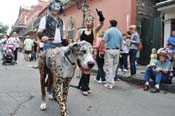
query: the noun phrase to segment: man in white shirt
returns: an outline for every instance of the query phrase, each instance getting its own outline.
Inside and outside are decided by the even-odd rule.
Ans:
[[[63,9],[62,2],[59,0],[52,0],[48,6],[48,10],[47,15],[42,17],[40,21],[40,22],[37,34],[38,34],[38,36],[44,44],[44,51],[48,51],[47,50],[52,48],[61,47],[65,41],[64,42],[63,35],[63,21],[59,16],[59,14],[63,13]],[[41,56],[39,62],[39,66],[32,68],[40,68],[40,70],[45,70],[46,66],[47,65],[43,62],[41,62],[43,58],[44,54],[41,54]],[[52,88],[53,90],[53,87]],[[53,94],[54,96],[54,93]]]
[[[60,47],[62,46],[63,30],[63,20],[58,16],[60,12],[61,10],[62,12],[62,5],[61,1],[57,0],[53,0],[49,5],[48,8],[48,12],[46,16],[42,17],[40,22],[38,32],[38,37],[42,40],[40,41],[44,42],[44,50],[50,49],[51,48]]]

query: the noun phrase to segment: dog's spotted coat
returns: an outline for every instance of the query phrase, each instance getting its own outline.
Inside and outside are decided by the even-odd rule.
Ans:
[[[60,109],[61,116],[69,116],[67,109],[67,99],[69,87],[70,82],[74,74],[77,62],[78,60],[82,68],[88,68],[87,63],[88,62],[94,62],[92,54],[92,46],[88,43],[84,41],[83,41],[76,43],[68,45],[70,46],[52,49],[51,49],[41,55],[39,62],[40,79],[41,83],[42,103],[40,107],[41,110],[46,110],[46,100],[45,83],[47,73],[48,75],[48,79],[47,90],[49,94],[51,94],[51,90],[53,84],[54,86],[54,90],[57,101],[59,105]]]

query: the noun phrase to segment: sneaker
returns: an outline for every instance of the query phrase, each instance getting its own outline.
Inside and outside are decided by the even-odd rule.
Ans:
[[[106,84],[106,81],[101,81],[101,84]]]
[[[87,91],[89,95],[90,94],[93,93],[89,90]]]
[[[118,78],[116,79],[114,80],[116,81],[120,81],[120,79]]]
[[[88,96],[89,92],[88,94],[88,91],[82,91],[82,93],[84,96]]]
[[[100,81],[96,80],[97,83],[101,84],[105,84],[107,82],[105,81],[98,80]]]
[[[149,90],[149,86],[147,85],[144,86],[144,91],[148,91]]]
[[[150,91],[152,93],[159,93],[160,91],[158,88],[154,87],[155,88]]]
[[[102,82],[100,81],[102,80],[97,80],[95,77],[94,80],[95,81],[98,83]]]
[[[40,67],[36,66],[32,66],[33,69],[38,69]]]
[[[117,70],[120,72],[123,70],[120,68]]]
[[[107,84],[103,85],[107,88],[112,89],[113,87],[113,85]]]
[[[123,72],[128,72],[128,70],[126,69],[124,69]]]
[[[97,83],[100,83],[101,85],[102,81],[100,80],[98,81],[97,79]]]

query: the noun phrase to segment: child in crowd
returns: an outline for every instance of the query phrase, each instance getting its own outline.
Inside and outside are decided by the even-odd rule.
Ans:
[[[155,65],[155,64],[157,61],[157,51],[154,47],[152,50],[152,52],[150,56],[150,63],[151,65]]]
[[[105,83],[106,79],[105,81],[105,73],[103,68],[104,64],[104,59],[105,49],[102,49],[102,51],[99,51],[100,46],[101,48],[101,43],[104,33],[105,32],[102,31],[98,32],[97,37],[95,43],[95,51],[94,55],[95,53],[95,58],[97,63],[98,69],[96,79],[97,83]]]
[[[129,45],[130,41],[129,43],[129,38],[127,34],[123,34],[123,41],[121,53],[120,62],[119,71],[122,71],[127,72],[128,70],[128,57],[129,49]]]

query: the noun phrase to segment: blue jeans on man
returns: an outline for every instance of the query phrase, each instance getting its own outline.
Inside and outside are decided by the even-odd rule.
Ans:
[[[42,49],[47,50],[51,48],[61,47],[63,45],[60,43],[54,43],[50,40],[46,40],[48,41],[44,42],[44,48]]]
[[[135,65],[137,51],[136,49],[130,49],[129,54],[130,60],[130,64],[131,76],[136,74],[136,63]]]
[[[144,80],[147,82],[149,82],[150,78],[151,79],[156,82],[156,84],[160,85],[161,81],[163,83],[169,83],[171,80],[172,79],[169,74],[165,74],[162,72],[157,72],[153,69],[155,68],[150,67],[149,66],[146,70],[144,77]]]

